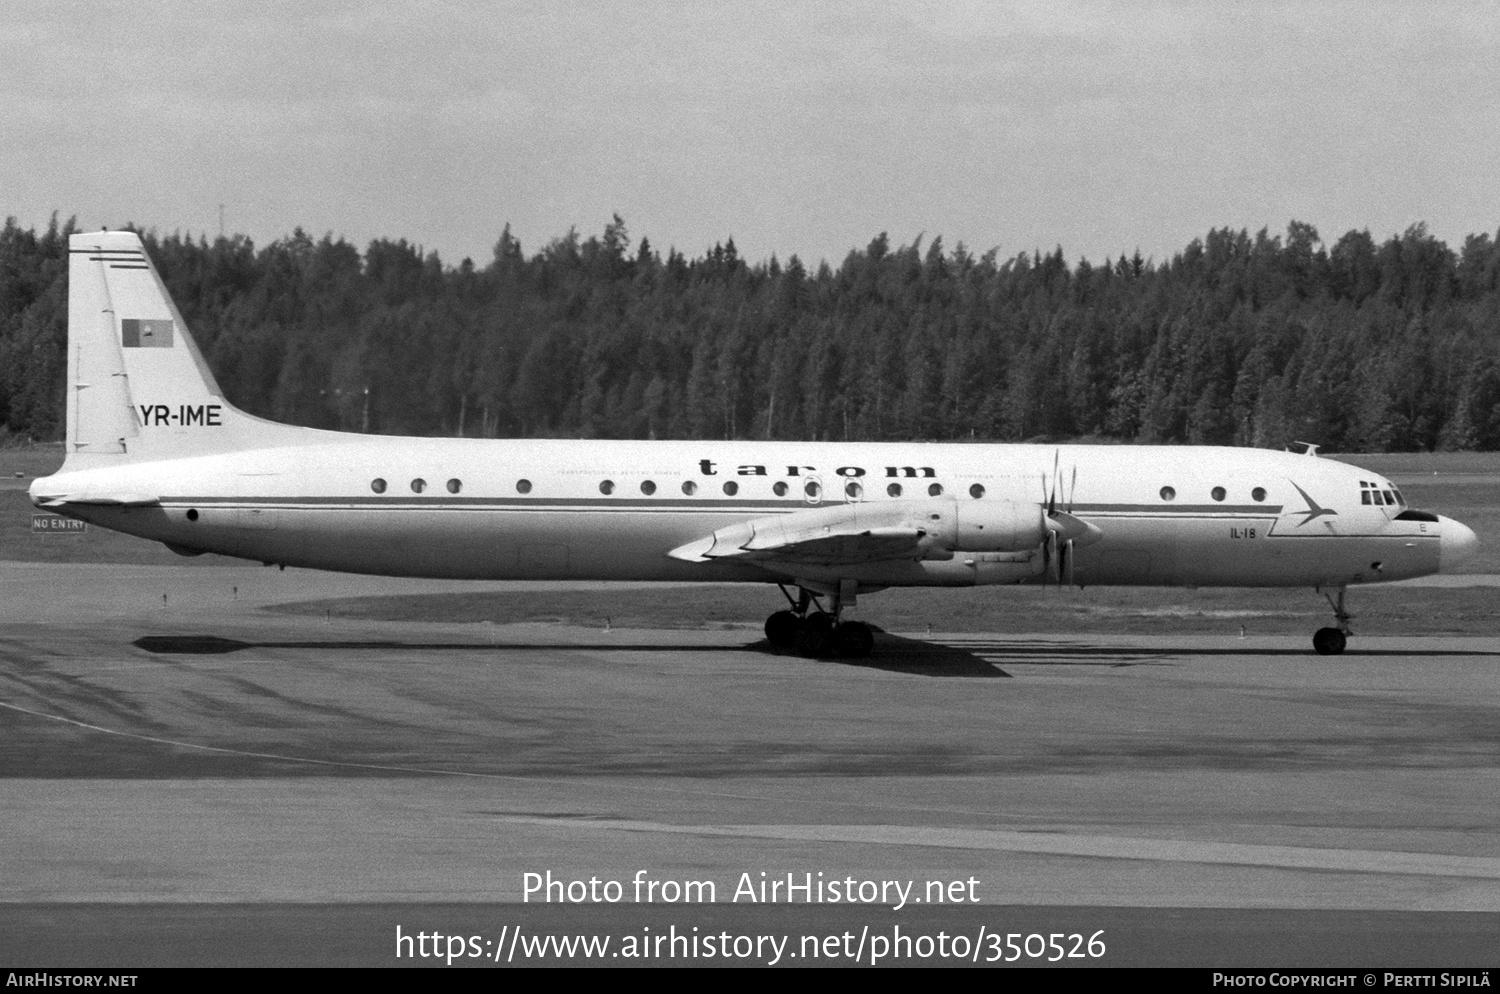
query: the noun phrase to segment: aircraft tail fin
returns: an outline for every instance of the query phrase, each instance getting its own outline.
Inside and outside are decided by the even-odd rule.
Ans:
[[[99,465],[222,452],[276,444],[303,430],[254,418],[228,404],[136,233],[106,231],[71,235],[69,253],[66,462]]]

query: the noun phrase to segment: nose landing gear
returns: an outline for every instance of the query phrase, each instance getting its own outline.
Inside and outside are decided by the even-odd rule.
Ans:
[[[829,595],[831,612],[823,610],[816,595],[805,588],[799,588],[797,597],[793,598],[784,585],[777,584],[791,605],[790,609],[779,611],[771,615],[765,623],[765,635],[773,646],[812,658],[830,656],[849,658],[865,658],[871,655],[873,648],[873,632],[868,625],[855,621],[843,621],[840,616],[846,601],[852,602],[852,597],[845,598],[838,590]]]
[[[1318,655],[1338,655],[1344,651],[1348,636],[1353,634],[1349,624],[1353,617],[1345,608],[1345,598],[1346,588],[1338,587],[1336,600],[1326,592],[1322,593],[1333,609],[1337,623],[1337,627],[1325,627],[1318,630],[1313,637],[1313,646]]]

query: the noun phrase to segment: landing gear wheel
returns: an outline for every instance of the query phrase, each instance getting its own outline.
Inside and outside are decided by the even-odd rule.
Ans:
[[[834,645],[834,627],[832,618],[824,612],[816,612],[808,615],[801,623],[794,636],[793,647],[798,654],[807,657],[818,657],[828,654]]]
[[[847,658],[868,658],[873,650],[873,634],[869,626],[859,622],[844,622],[833,631],[835,646],[838,655]]]
[[[792,610],[782,610],[769,616],[765,624],[765,634],[771,645],[777,648],[789,649],[793,647],[798,630],[802,627],[802,619]]]
[[[1346,644],[1346,635],[1337,628],[1325,627],[1317,631],[1313,638],[1313,644],[1316,652],[1321,655],[1338,655],[1344,651]]]

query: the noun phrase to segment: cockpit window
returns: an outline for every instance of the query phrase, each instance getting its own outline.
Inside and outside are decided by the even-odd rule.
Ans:
[[[1406,506],[1404,499],[1396,489],[1389,484],[1361,480],[1361,503],[1365,505],[1386,506]]]

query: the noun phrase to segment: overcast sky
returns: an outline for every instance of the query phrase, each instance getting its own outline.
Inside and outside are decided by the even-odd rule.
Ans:
[[[1164,258],[1213,227],[1284,230],[1290,218],[1311,222],[1330,243],[1349,228],[1368,228],[1379,239],[1421,220],[1453,246],[1500,223],[1500,7],[1470,3],[1220,4],[931,2],[285,3],[2,2],[0,11],[0,213],[42,226],[54,209],[90,228],[134,222],[166,232],[217,233],[222,202],[227,228],[266,243],[299,227],[356,241],[404,237],[457,261],[485,262],[507,221],[529,254],[573,225],[587,236],[621,213],[633,238],[696,255],[732,235],[744,256],[838,260],[882,231],[904,244],[923,234],[1007,254],[1062,245],[1071,261],[1135,251]]]

